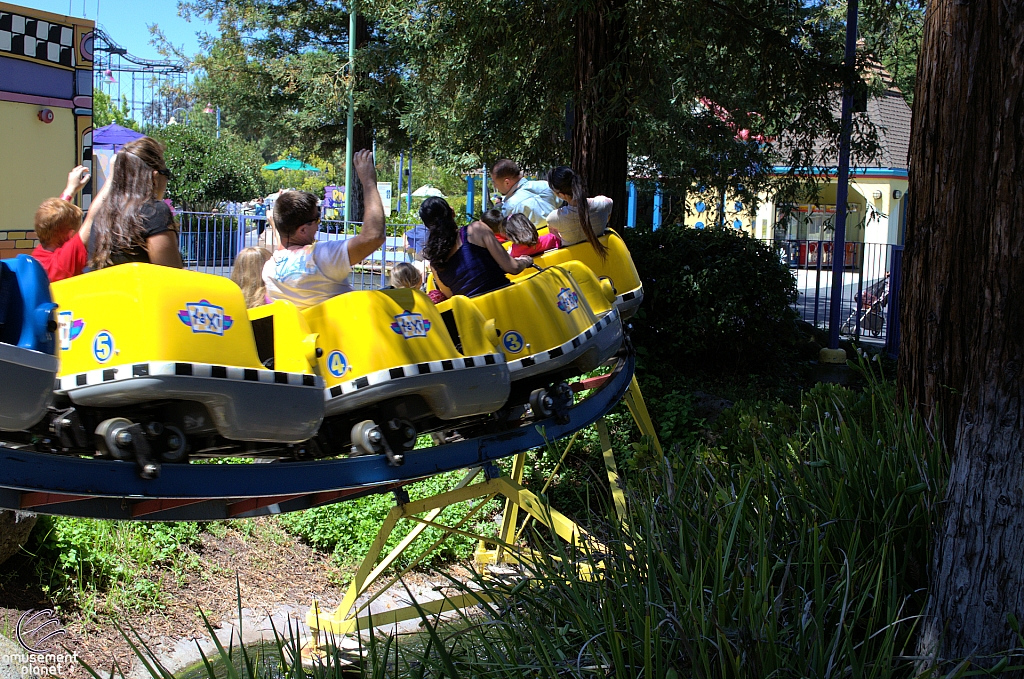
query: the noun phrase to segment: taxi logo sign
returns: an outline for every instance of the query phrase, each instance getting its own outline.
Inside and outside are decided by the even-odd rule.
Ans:
[[[390,325],[392,330],[407,339],[426,336],[431,327],[431,322],[423,318],[420,314],[407,311],[394,317],[395,322]]]
[[[579,303],[578,296],[576,292],[568,288],[562,288],[559,292],[557,297],[558,301],[557,305],[559,309],[567,313],[570,313],[579,307]]]
[[[191,328],[193,333],[200,334],[214,334],[220,336],[233,325],[233,318],[224,314],[223,307],[213,304],[206,300],[202,300],[198,302],[186,304],[186,309],[178,311],[178,317],[183,323]]]
[[[65,351],[70,349],[72,341],[78,337],[82,333],[85,323],[83,319],[73,319],[73,311],[61,311],[58,315],[58,335],[60,342],[60,348]]]

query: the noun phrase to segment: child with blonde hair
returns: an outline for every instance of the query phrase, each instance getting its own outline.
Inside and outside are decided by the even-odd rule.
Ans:
[[[262,275],[263,269],[266,263],[272,256],[269,251],[261,247],[248,247],[237,253],[231,275],[231,279],[241,288],[248,308],[252,308],[269,303],[265,285]]]
[[[401,262],[394,265],[391,272],[390,280],[392,288],[403,288],[418,289],[422,286],[423,280],[423,275],[413,264],[405,262]]]
[[[514,213],[505,218],[504,227],[505,234],[512,243],[511,254],[513,258],[522,256],[539,254],[548,250],[560,247],[561,243],[559,238],[556,234],[548,233],[540,237],[534,225],[523,213]]]

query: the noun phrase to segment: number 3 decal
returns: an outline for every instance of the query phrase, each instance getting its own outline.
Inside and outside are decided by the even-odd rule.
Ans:
[[[113,337],[108,331],[103,330],[96,334],[93,343],[93,353],[96,360],[101,363],[105,363],[113,356],[115,349]]]

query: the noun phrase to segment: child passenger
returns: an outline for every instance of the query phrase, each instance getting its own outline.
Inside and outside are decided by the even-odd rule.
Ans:
[[[560,247],[560,240],[556,234],[550,233],[540,236],[532,222],[523,213],[515,213],[510,215],[505,219],[504,228],[506,235],[512,243],[511,254],[513,258],[528,255],[537,254]]]
[[[261,247],[248,247],[237,253],[231,274],[231,278],[241,289],[245,298],[247,308],[254,308],[270,302],[262,276],[263,268],[272,255],[269,251]]]
[[[422,274],[414,265],[407,262],[401,262],[394,265],[390,277],[391,287],[398,289],[403,288],[418,289],[422,286],[423,280]]]
[[[504,218],[499,208],[493,208],[486,211],[481,215],[481,219],[492,231],[500,243],[504,243],[508,241],[504,233],[503,226]]]
[[[44,268],[50,281],[54,282],[81,274],[88,260],[86,245],[89,239],[92,222],[91,217],[82,222],[82,209],[70,202],[90,179],[90,174],[85,166],[78,166],[69,173],[67,185],[60,198],[51,198],[44,201],[36,211],[34,219],[34,230],[40,243],[31,254]],[[95,207],[107,193],[102,189],[93,202]]]

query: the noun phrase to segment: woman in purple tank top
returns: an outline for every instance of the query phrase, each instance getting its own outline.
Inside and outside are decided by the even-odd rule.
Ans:
[[[490,228],[482,222],[476,221],[461,229],[457,228],[453,209],[442,198],[432,197],[424,201],[419,211],[421,219],[430,232],[423,250],[424,258],[430,261],[439,289],[449,297],[454,295],[477,296],[511,284],[505,274],[517,274],[532,264],[532,258],[527,256],[514,258],[499,243]]]

